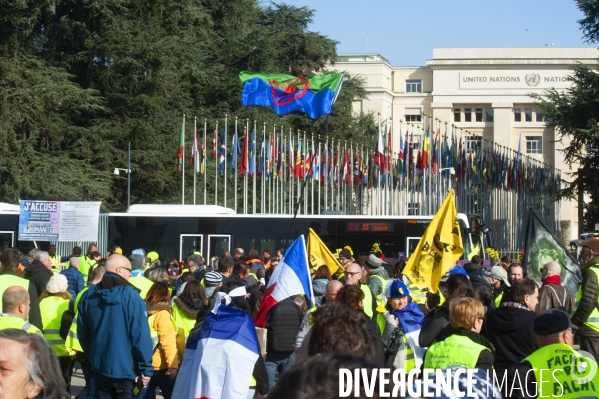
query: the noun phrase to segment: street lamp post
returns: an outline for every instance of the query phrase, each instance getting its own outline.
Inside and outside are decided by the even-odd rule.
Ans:
[[[119,171],[123,171],[127,173],[127,209],[129,209],[130,205],[130,186],[131,164],[131,144],[129,141],[128,146],[128,167],[127,169],[121,168],[114,168],[113,174],[117,176],[119,175]]]

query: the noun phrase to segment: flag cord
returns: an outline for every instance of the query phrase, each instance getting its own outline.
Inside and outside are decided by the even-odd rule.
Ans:
[[[286,252],[287,248],[289,245],[291,236],[296,218],[300,207],[302,203],[307,183],[310,174],[309,172],[305,172],[304,180],[303,180],[301,192],[295,207],[294,214],[289,231],[285,246],[284,252]],[[318,136],[318,142],[321,143],[321,136],[325,133],[328,120],[330,114],[327,114],[325,119],[321,133]],[[311,155],[311,159],[314,159],[315,154],[313,152]]]

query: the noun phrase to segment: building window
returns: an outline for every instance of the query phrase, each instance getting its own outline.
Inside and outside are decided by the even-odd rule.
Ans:
[[[420,203],[416,202],[411,202],[409,203],[408,204],[408,215],[419,215],[420,213]]]
[[[405,114],[406,122],[421,122],[421,115],[406,115]]]
[[[486,108],[486,122],[493,122],[494,114],[494,109],[492,108]]]
[[[413,150],[416,151],[420,149],[420,144],[422,137],[422,136],[418,134],[414,134],[416,135],[413,135]],[[416,154],[415,152],[413,153],[414,157],[414,163],[416,160]]]
[[[482,108],[476,108],[475,110],[475,114],[476,122],[481,122],[483,121],[483,117]]]
[[[514,108],[514,121],[517,122],[521,122],[521,108]]]
[[[532,122],[532,108],[525,108],[525,121],[528,122]]]
[[[406,92],[409,93],[422,93],[422,80],[406,80]]]
[[[465,108],[464,111],[464,121],[466,122],[470,122],[472,121],[471,108]]]
[[[465,143],[466,147],[466,153],[469,154],[475,152],[477,152],[480,147],[481,143],[481,137],[466,137]]]
[[[527,136],[526,139],[526,153],[529,154],[542,154],[542,136]]]
[[[536,116],[536,122],[543,122],[543,116],[541,110],[537,109],[535,110]]]
[[[454,122],[461,122],[461,109],[454,109]]]

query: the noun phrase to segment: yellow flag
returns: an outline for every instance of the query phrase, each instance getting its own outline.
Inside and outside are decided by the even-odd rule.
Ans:
[[[457,219],[457,214],[454,202],[454,190],[452,190],[444,201],[437,213],[427,228],[416,249],[409,259],[404,272],[413,284],[420,289],[429,288],[432,292],[436,292],[441,278],[455,263],[463,253],[463,247],[461,235]]]
[[[324,264],[329,268],[332,276],[341,266],[337,259],[333,255],[327,247],[321,240],[317,234],[310,228],[308,234],[307,249],[309,261],[312,271],[314,271]]]

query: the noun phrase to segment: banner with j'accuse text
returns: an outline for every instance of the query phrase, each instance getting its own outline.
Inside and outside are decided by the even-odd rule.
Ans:
[[[53,201],[20,200],[19,230],[18,239],[22,241],[97,241],[100,202]]]

